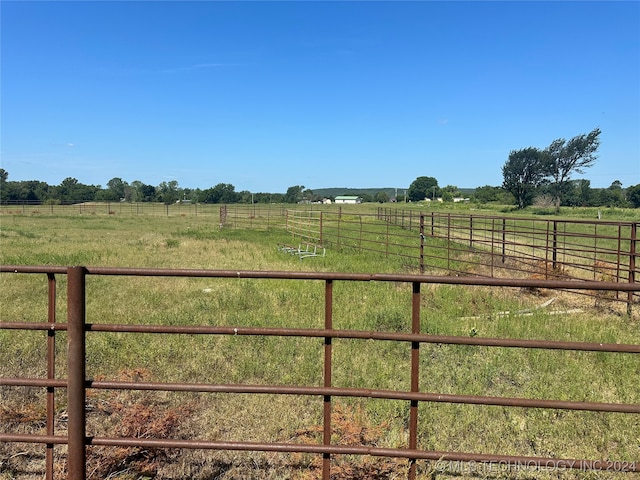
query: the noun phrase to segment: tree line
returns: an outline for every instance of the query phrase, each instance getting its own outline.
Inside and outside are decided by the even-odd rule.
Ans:
[[[163,182],[156,186],[146,184],[138,180],[129,183],[119,178],[109,179],[105,189],[99,185],[86,185],[71,177],[66,178],[58,185],[50,185],[45,182],[35,180],[27,181],[9,181],[7,171],[0,168],[0,204],[15,203],[68,204],[87,202],[161,202],[167,204],[182,202],[227,204],[240,203],[296,203],[316,200],[313,192],[301,185],[289,187],[286,193],[271,193],[242,191],[237,192],[231,183],[220,183],[210,188],[204,189],[181,188],[177,181]]]

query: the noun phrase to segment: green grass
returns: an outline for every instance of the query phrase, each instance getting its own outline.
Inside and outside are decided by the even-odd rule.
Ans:
[[[125,267],[395,273],[408,271],[401,257],[329,249],[326,257],[301,259],[276,251],[277,242],[293,243],[291,236],[281,230],[220,229],[209,217],[34,216],[1,217],[0,256],[1,264],[114,266]],[[87,322],[116,323],[322,328],[324,323],[324,281],[92,276],[87,277]],[[118,379],[126,372],[143,368],[150,379],[159,381],[262,384],[322,385],[323,339],[106,333],[87,334],[87,376]],[[604,402],[640,403],[638,355],[438,345],[421,345],[420,389],[427,392]],[[633,415],[439,404],[420,404],[420,448],[574,458],[640,460],[639,415]],[[595,309],[592,301],[562,295],[549,307],[534,309],[548,300],[517,289],[423,285],[421,291],[421,331],[435,334],[640,344],[638,317],[630,318]],[[155,400],[160,405],[180,405],[192,402],[197,406],[179,430],[184,438],[289,441],[299,430],[319,424],[322,399],[293,397],[167,394]],[[336,329],[411,331],[411,284],[336,281],[333,290],[333,324]],[[333,343],[333,386],[400,390],[409,388],[410,344],[337,339]],[[0,278],[1,321],[47,321],[47,276],[2,274]],[[0,375],[45,376],[45,333],[0,330]],[[336,399],[336,404],[362,408],[362,422],[387,426],[378,441],[381,446],[405,446],[409,405],[403,401]],[[170,478],[206,478],[199,453],[189,453],[170,464],[192,473]],[[2,388],[2,399],[8,406],[43,400],[42,391]],[[66,277],[57,275],[57,314],[60,322],[66,319]],[[56,333],[58,377],[65,378],[66,334]],[[535,478],[614,478],[575,472],[537,472]],[[208,460],[242,462],[241,457],[213,451]],[[549,316],[549,310],[565,310],[579,305],[582,313]],[[106,429],[97,417],[90,416],[91,429]],[[59,394],[58,409],[64,409],[64,395]],[[533,309],[533,315],[523,316],[519,312]],[[424,479],[428,466],[420,462]],[[295,478],[290,471],[281,478]]]

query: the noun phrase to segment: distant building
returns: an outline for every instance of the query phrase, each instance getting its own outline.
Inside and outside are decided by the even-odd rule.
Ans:
[[[338,204],[358,204],[362,201],[360,197],[356,196],[350,196],[345,195],[341,196],[336,196],[335,199],[335,203]]]

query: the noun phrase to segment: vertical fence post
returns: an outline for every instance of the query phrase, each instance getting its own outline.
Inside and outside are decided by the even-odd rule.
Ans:
[[[630,244],[629,263],[629,270],[628,279],[629,283],[635,283],[636,256],[637,254],[637,229],[638,223],[632,223],[631,226]],[[633,291],[629,291],[627,297],[627,313],[630,317],[632,315]]]
[[[324,245],[323,240],[323,213],[321,210],[319,213],[319,239],[320,245]]]
[[[504,264],[506,260],[506,218],[503,218],[502,221],[502,263]]]
[[[424,242],[425,238],[424,233],[424,214],[420,213],[420,244],[419,259],[419,263],[420,273],[423,274],[424,272]]]
[[[447,215],[447,270],[450,271],[451,269],[451,215],[449,212]]]
[[[473,249],[473,215],[469,215],[469,248],[472,249]]]
[[[86,272],[84,267],[69,267],[67,271],[68,335],[67,350],[68,386],[67,390],[68,404],[68,480],[85,480],[86,476],[85,463],[86,458],[85,443],[86,422],[85,411],[85,295]]]
[[[385,256],[388,257],[389,255],[389,245],[390,239],[389,232],[390,226],[388,222],[385,222],[386,230],[385,249]]]
[[[552,251],[552,268],[554,272],[558,269],[557,262],[557,221],[553,220],[553,230]]]
[[[420,282],[413,282],[412,287],[412,334],[420,334]],[[414,340],[411,344],[411,392],[419,392],[419,352],[420,342]],[[409,432],[409,449],[417,451],[418,410],[418,400],[410,400],[410,407]],[[416,475],[416,459],[411,457],[409,467],[409,480],[414,480]]]
[[[492,221],[491,232],[491,249],[490,258],[491,264],[490,268],[491,274],[490,272],[490,277],[494,277],[495,252],[495,217],[490,220]]]
[[[50,327],[47,332],[47,379],[51,380],[55,378],[55,334],[56,310],[56,279],[54,273],[48,273],[48,320]],[[48,385],[47,390],[46,415],[46,433],[51,436],[54,435],[55,394],[55,388]],[[46,444],[46,480],[53,480],[53,452],[54,444]]]
[[[324,387],[329,388],[332,386],[332,336],[325,336],[324,343]],[[325,395],[323,405],[323,445],[328,446],[331,444],[331,395]],[[332,331],[332,304],[333,280],[326,280],[325,287],[325,331]],[[330,480],[330,465],[331,457],[329,453],[323,453],[323,459],[322,476],[323,480]]]

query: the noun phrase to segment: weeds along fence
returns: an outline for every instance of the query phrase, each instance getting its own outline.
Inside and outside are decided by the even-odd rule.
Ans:
[[[415,478],[417,461],[436,461],[469,462],[542,469],[546,468],[640,472],[639,459],[583,459],[523,456],[455,451],[433,451],[420,446],[418,435],[420,422],[429,422],[419,415],[419,404],[457,404],[498,406],[516,409],[550,409],[563,411],[610,412],[632,415],[640,415],[640,404],[593,402],[575,400],[541,399],[448,394],[426,391],[420,384],[421,347],[428,344],[517,349],[561,350],[579,352],[607,352],[623,355],[640,355],[640,345],[461,336],[422,334],[424,321],[429,322],[429,311],[422,312],[421,289],[424,284],[470,285],[494,287],[517,287],[638,291],[640,287],[637,283],[618,284],[611,282],[572,282],[556,280],[477,278],[470,277],[342,273],[250,271],[132,269],[79,267],[0,266],[0,272],[6,275],[42,275],[48,286],[48,316],[40,322],[3,319],[0,329],[16,331],[41,331],[46,344],[47,378],[15,377],[1,379],[3,387],[46,388],[46,423],[37,434],[2,431],[0,441],[7,442],[41,444],[46,451],[46,478],[54,477],[54,449],[66,446],[66,474],[68,479],[81,480],[86,478],[87,446],[129,447],[134,446],[149,449],[194,449],[240,451],[295,452],[322,457],[322,479],[331,479],[332,459],[346,455],[385,457],[405,459],[408,479]],[[143,277],[164,277],[169,282],[177,278],[232,278],[324,283],[324,327],[315,329],[301,328],[257,328],[239,325],[216,326],[200,325],[195,326],[93,323],[87,322],[87,278],[96,276]],[[88,336],[99,335],[104,332],[141,334],[297,337],[318,340],[323,385],[267,385],[125,381],[87,378]],[[259,441],[215,441],[203,439],[90,436],[87,431],[88,392],[101,389],[139,391],[189,392],[262,395],[317,396],[322,419],[321,440],[316,443]],[[339,282],[392,282],[407,289],[410,312],[406,320],[411,333],[392,331],[336,330],[333,326],[333,286]],[[336,387],[334,381],[333,342],[338,339],[362,339],[375,342],[398,342],[405,345],[409,355],[407,383],[404,389],[394,390]],[[368,445],[341,445],[332,442],[332,411],[334,400],[345,397],[403,402],[408,406],[406,422],[408,433],[405,446],[385,448]],[[61,276],[66,276],[66,322],[60,322],[56,316],[56,281]],[[56,415],[59,403],[66,404],[67,421],[56,432]],[[55,337],[62,334],[67,342],[66,352],[56,351]],[[65,361],[67,378],[59,378],[55,368]],[[56,393],[66,389],[66,398],[62,399]],[[626,439],[633,443],[635,436]]]
[[[289,232],[303,240],[360,252],[364,251],[402,258],[406,265],[424,272],[444,273],[448,275],[507,276],[524,276],[541,279],[568,279],[635,283],[640,276],[640,267],[638,245],[638,222],[622,222],[540,219],[413,211],[380,208],[376,214],[353,214],[340,211],[287,210],[286,227]],[[616,292],[606,298],[627,303],[628,312],[640,299],[630,292],[625,295]],[[588,295],[603,296],[597,292],[583,292]]]

